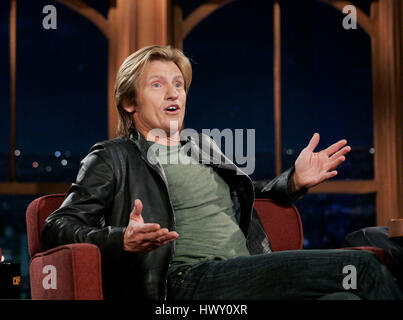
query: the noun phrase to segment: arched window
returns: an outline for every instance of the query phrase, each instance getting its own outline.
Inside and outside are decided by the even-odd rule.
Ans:
[[[49,1],[17,1],[17,41],[16,132],[16,149],[18,153],[16,171],[17,181],[74,181],[80,161],[95,142],[107,139],[107,41],[101,32],[89,21],[70,9],[58,3],[54,3],[57,14],[57,29],[43,29],[42,20],[46,14],[42,14],[42,10]]]
[[[235,139],[235,129],[242,129],[244,142],[242,151],[235,145],[233,150],[226,150],[223,139],[221,145],[227,155],[233,153],[232,159],[241,167],[249,166],[247,170],[254,168],[253,172],[247,172],[256,180],[272,177],[274,172],[273,73],[273,27],[271,19],[272,13],[272,6],[271,1],[234,1],[213,13],[193,29],[183,42],[183,51],[192,59],[193,71],[193,80],[188,97],[185,124],[185,128],[193,128],[197,130],[218,128],[221,132],[230,129]],[[235,154],[241,152],[246,157],[248,152],[246,143],[248,130],[251,138],[252,130],[255,140],[255,164],[238,163]],[[184,1],[184,17],[192,5]]]
[[[373,108],[372,97],[371,43],[369,35],[359,26],[355,29],[344,30],[342,23],[345,15],[322,1],[314,0],[305,2],[281,1],[282,67],[282,119],[283,169],[294,163],[299,153],[306,145],[315,131],[321,134],[321,141],[316,150],[323,149],[342,138],[346,138],[352,149],[345,161],[338,169],[339,174],[332,180],[374,180]],[[375,193],[361,195],[353,194],[325,194],[321,193],[308,195],[297,204],[300,211],[304,227],[305,248],[336,248],[342,245],[344,237],[351,232],[367,226],[376,225],[376,216]]]
[[[340,174],[334,179],[374,179],[374,166],[373,121],[371,47],[369,35],[357,25],[357,29],[346,30],[341,26],[345,15],[322,1],[295,2],[287,1],[281,3],[282,13],[282,105],[283,153],[283,168],[294,162],[298,153],[307,143],[314,132],[321,133],[321,140],[318,149],[324,148],[342,138],[346,138],[352,149],[345,162],[340,168]]]

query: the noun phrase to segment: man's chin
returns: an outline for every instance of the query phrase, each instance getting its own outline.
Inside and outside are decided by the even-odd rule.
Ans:
[[[183,129],[182,127],[183,125],[182,123],[180,127],[177,125],[170,126],[168,125],[157,127],[149,131],[147,135],[156,137],[158,136],[163,137],[174,137],[178,136]]]

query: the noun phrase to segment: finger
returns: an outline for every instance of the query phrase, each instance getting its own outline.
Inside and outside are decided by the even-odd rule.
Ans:
[[[158,242],[153,242],[151,246],[150,244],[151,247],[156,248],[163,246],[174,241],[177,238],[171,238]]]
[[[350,152],[351,151],[351,147],[350,146],[346,146],[344,147],[335,153],[329,158],[332,160],[339,158],[337,157],[343,156]]]
[[[142,233],[139,237],[139,241],[143,242],[147,241],[148,242],[158,242],[158,240],[157,239],[167,234],[169,230],[165,229],[161,229],[159,230],[154,232],[150,232]]]
[[[329,157],[334,154],[341,148],[348,143],[346,139],[343,139],[339,141],[330,146],[326,149],[324,150],[325,152]]]
[[[335,158],[330,161],[328,166],[327,168],[328,172],[330,170],[332,170],[338,167],[341,163],[345,161],[345,156],[340,156],[337,158]]]
[[[314,134],[311,139],[307,147],[307,149],[308,149],[312,152],[313,152],[315,148],[316,148],[318,144],[320,139],[320,135],[318,133],[314,133]]]
[[[176,239],[176,237],[174,238],[166,239],[166,240],[159,242],[147,242],[143,244],[142,245],[142,252],[146,253],[156,249],[165,245],[169,243],[170,243]]]
[[[143,205],[141,200],[140,199],[136,199],[134,203],[134,207],[130,215],[130,219],[133,219],[141,217],[141,214],[143,209]]]
[[[167,240],[166,240],[160,243],[159,246],[163,246],[174,241],[176,239],[169,239]]]
[[[174,240],[178,238],[178,234],[174,231],[172,231],[167,234],[157,238],[157,242],[158,242],[162,243],[166,241],[170,241]]]
[[[337,170],[333,170],[333,171],[328,172],[325,174],[325,178],[324,180],[330,179],[332,178],[338,174]]]
[[[133,227],[135,228],[135,232],[142,233],[147,233],[154,232],[160,229],[160,225],[156,223],[147,223]]]
[[[172,241],[178,238],[178,234],[175,232],[169,232],[169,233],[159,236],[154,239],[150,239],[150,241],[151,241],[158,244],[164,243],[166,241]]]

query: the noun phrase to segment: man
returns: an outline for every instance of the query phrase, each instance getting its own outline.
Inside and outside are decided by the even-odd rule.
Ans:
[[[115,99],[120,118],[118,138],[95,144],[82,162],[78,175],[61,207],[46,219],[42,235],[42,243],[45,249],[67,243],[88,242],[98,245],[101,250],[105,298],[134,297],[145,299],[274,299],[320,298],[327,294],[343,292],[343,266],[354,265],[357,269],[359,281],[355,297],[370,299],[393,299],[402,297],[391,275],[372,253],[340,250],[307,250],[271,253],[270,243],[253,208],[255,192],[278,201],[288,202],[300,198],[309,188],[337,174],[336,167],[343,162],[350,148],[344,139],[317,153],[313,152],[319,141],[319,134],[314,134],[308,145],[298,157],[294,166],[273,180],[255,187],[249,177],[224,156],[206,135],[182,135],[186,104],[186,97],[192,78],[191,65],[181,51],[169,47],[151,46],[137,51],[126,59],[118,72],[115,89]],[[188,163],[161,160],[181,157],[195,160]]]

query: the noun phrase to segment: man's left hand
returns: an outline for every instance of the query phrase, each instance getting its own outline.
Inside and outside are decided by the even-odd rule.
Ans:
[[[320,138],[319,134],[315,133],[307,146],[301,152],[295,162],[295,168],[290,187],[292,192],[296,192],[304,188],[309,188],[319,184],[324,181],[337,175],[337,170],[335,170],[345,159],[346,154],[351,151],[351,146],[346,146],[347,142],[344,138],[325,149],[319,152],[314,152],[314,150],[318,145]]]

